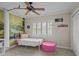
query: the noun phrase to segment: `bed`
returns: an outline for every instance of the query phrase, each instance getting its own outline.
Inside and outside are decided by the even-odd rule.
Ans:
[[[42,44],[43,40],[43,39],[30,38],[24,38],[22,39],[17,39],[18,45],[31,46],[35,47],[36,46],[40,46]]]

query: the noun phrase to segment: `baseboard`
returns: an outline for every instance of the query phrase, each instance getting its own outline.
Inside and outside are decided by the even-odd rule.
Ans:
[[[62,48],[72,50],[70,47],[61,46],[57,46],[57,48]],[[14,45],[8,48],[9,49],[16,47],[18,45]]]
[[[72,50],[70,47],[61,46],[57,46],[57,48],[62,48]]]
[[[7,49],[10,49],[16,47],[18,45],[14,45],[12,46],[11,46]]]

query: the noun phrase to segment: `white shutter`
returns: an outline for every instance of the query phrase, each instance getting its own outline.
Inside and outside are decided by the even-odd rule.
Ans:
[[[52,22],[48,22],[47,25],[47,32],[48,36],[52,35]]]
[[[33,36],[36,35],[36,29],[37,31],[36,27],[36,23],[33,23],[33,29],[32,33],[33,31]]]
[[[42,35],[46,35],[46,22],[42,22]]]
[[[37,35],[41,35],[41,23],[37,23]]]

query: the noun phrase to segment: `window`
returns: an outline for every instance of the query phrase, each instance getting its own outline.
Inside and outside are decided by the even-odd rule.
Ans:
[[[37,23],[37,35],[41,35],[41,23]]]
[[[52,35],[52,22],[39,22],[37,23],[33,23],[33,35],[45,35],[43,36],[48,35],[48,36]]]
[[[46,22],[42,22],[42,35],[46,35]]]
[[[47,33],[48,35],[52,35],[52,22],[48,22],[47,25]]]
[[[33,32],[32,30],[34,36],[35,34],[36,36],[36,23],[33,23]]]

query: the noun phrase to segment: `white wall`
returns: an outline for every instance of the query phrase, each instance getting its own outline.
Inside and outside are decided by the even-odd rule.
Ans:
[[[26,33],[27,31],[30,35],[31,37],[32,35],[31,36],[32,32],[32,23],[35,22],[50,22],[50,20],[53,24],[52,28],[53,26],[53,33],[51,37],[46,37],[48,36],[44,37],[48,39],[47,40],[56,42],[58,46],[66,48],[70,48],[70,43],[69,30],[69,23],[70,17],[70,13],[66,13],[64,14],[55,15],[47,16],[34,17],[32,18],[26,19],[25,23],[25,27]],[[55,23],[57,22],[55,22],[55,18],[60,18],[63,17],[64,21],[62,22]],[[68,27],[56,27],[61,24],[68,24]],[[27,29],[27,25],[30,25],[30,29]],[[41,35],[40,37],[42,37]]]

